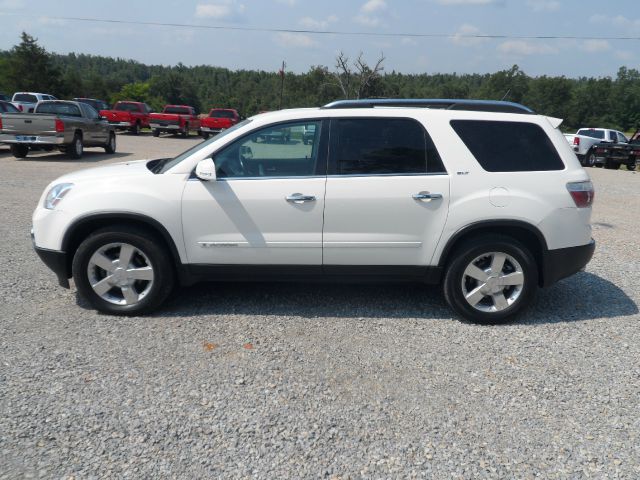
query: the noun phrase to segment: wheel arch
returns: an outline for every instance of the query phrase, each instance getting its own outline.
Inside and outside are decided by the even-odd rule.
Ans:
[[[167,249],[171,257],[172,264],[182,283],[188,283],[185,275],[186,271],[181,261],[180,255],[174,240],[166,228],[158,221],[145,215],[136,213],[115,212],[113,213],[102,213],[87,215],[76,220],[66,231],[62,241],[62,250],[66,253],[68,278],[70,278],[71,264],[76,251],[84,239],[93,232],[99,229],[114,225],[124,225],[144,228],[157,235]]]
[[[545,238],[541,231],[533,225],[523,221],[515,220],[488,220],[474,223],[466,226],[456,232],[447,242],[440,256],[438,267],[445,268],[450,261],[452,253],[463,243],[476,236],[484,234],[496,234],[509,236],[519,241],[530,250],[535,260],[538,267],[539,277],[538,282],[540,286],[544,286],[545,266],[544,258],[548,249]]]

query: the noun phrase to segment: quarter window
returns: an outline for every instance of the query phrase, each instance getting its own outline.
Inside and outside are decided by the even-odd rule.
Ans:
[[[342,175],[377,175],[381,174],[404,175],[434,173],[443,173],[445,170],[438,153],[430,137],[423,127],[416,120],[393,118],[353,118],[335,120],[333,131],[336,137],[333,150],[333,162],[336,173]]]
[[[550,171],[564,169],[564,165],[553,144],[542,128],[536,124],[523,122],[488,121],[472,120],[452,120],[450,124],[484,170],[491,172]]]
[[[313,176],[317,174],[323,174],[327,171],[321,164],[319,156],[320,132],[321,121],[309,121],[275,125],[252,132],[248,135],[238,140],[215,155],[216,175],[220,178]],[[313,130],[313,135],[304,134]]]

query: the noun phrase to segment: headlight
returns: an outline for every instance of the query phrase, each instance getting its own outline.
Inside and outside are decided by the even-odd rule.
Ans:
[[[62,183],[56,185],[49,190],[45,199],[44,204],[44,208],[53,210],[57,205],[71,189],[74,185],[71,183]]]

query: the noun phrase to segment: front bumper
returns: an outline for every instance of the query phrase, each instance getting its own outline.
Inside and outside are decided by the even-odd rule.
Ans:
[[[133,124],[132,122],[111,122],[110,120],[109,125],[110,125],[116,128],[130,128],[134,125]]]
[[[585,245],[545,251],[543,258],[543,265],[542,286],[547,287],[562,279],[572,275],[583,269],[591,259],[595,250],[595,240],[592,239],[589,243]]]
[[[59,145],[64,144],[64,136],[44,136],[26,135],[22,135],[0,134],[0,143],[13,144],[40,145]]]
[[[71,276],[66,252],[45,249],[34,246],[35,251],[44,264],[56,274],[59,285],[65,288],[70,288],[69,279]]]

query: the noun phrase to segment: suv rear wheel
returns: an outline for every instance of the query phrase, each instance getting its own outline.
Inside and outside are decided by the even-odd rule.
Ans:
[[[461,316],[475,323],[488,324],[504,323],[511,320],[531,303],[537,289],[538,281],[538,271],[536,263],[530,251],[521,243],[510,237],[494,235],[474,237],[471,241],[466,242],[456,250],[446,272],[444,283],[444,294],[449,305]]]
[[[11,144],[10,148],[12,155],[16,158],[26,158],[29,152],[29,148],[28,145],[18,144]]]
[[[74,255],[72,267],[73,277],[79,292],[98,310],[109,314],[134,315],[146,313],[155,309],[161,305],[172,290],[174,282],[173,269],[167,260],[168,256],[157,240],[146,231],[124,226],[99,230],[82,242]]]

